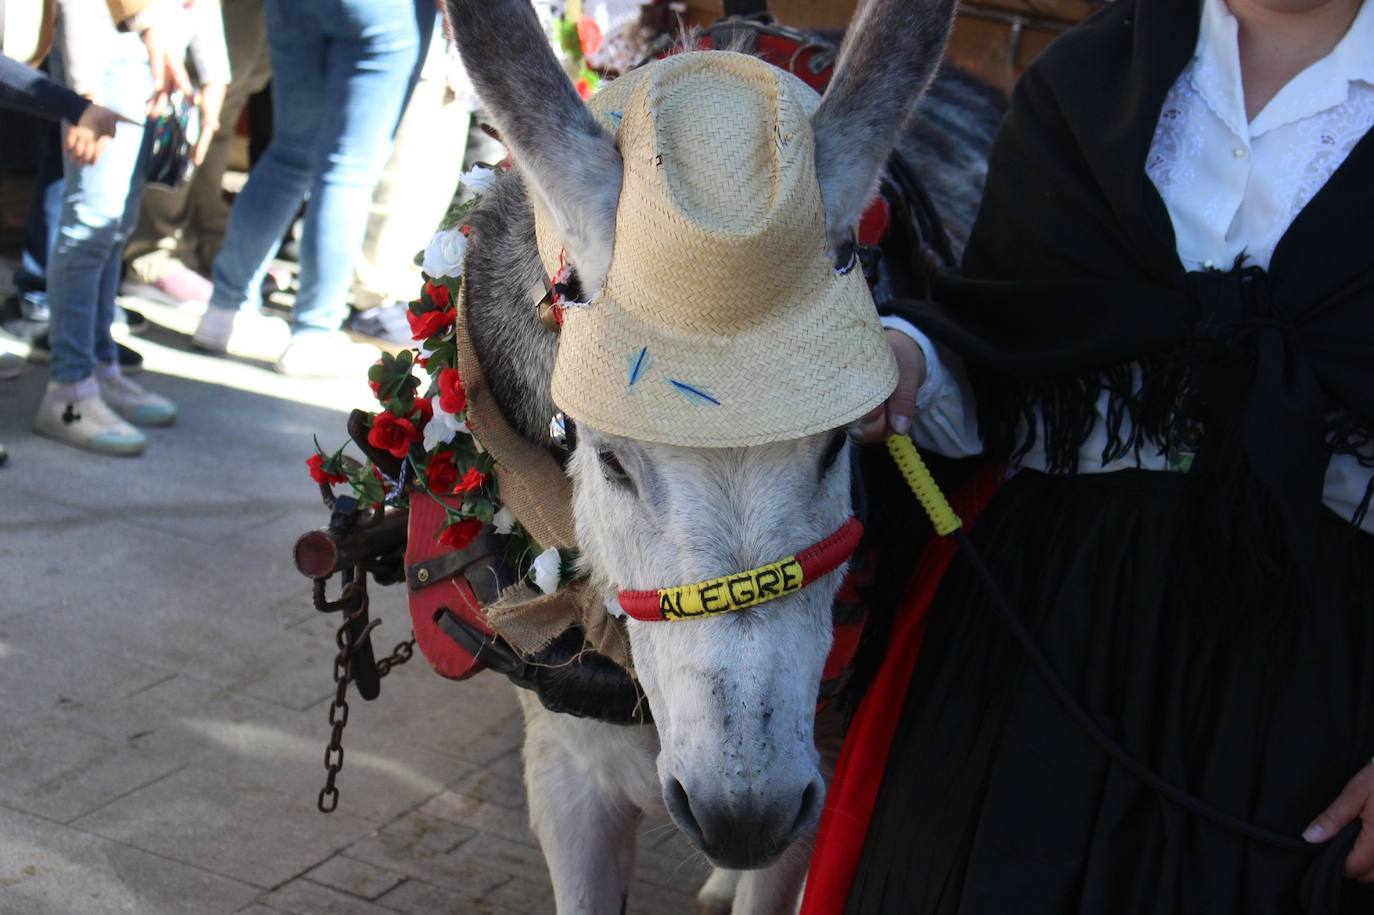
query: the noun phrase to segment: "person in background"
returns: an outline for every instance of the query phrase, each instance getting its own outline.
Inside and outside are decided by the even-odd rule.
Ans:
[[[354,375],[377,358],[376,348],[351,342],[341,329],[348,314],[346,295],[366,227],[368,205],[436,19],[434,0],[267,0],[266,12],[273,76],[274,136],[233,205],[224,244],[213,266],[214,293],[192,339],[197,348],[225,353],[245,305],[255,310],[270,259],[304,199],[306,203],[300,250],[300,286],[291,321],[291,339],[277,363],[279,372],[304,376]]]
[[[271,74],[263,0],[223,0],[223,27],[232,75],[220,112],[218,130],[204,124],[205,157],[187,184],[175,189],[153,187],[145,194],[137,225],[125,250],[126,277],[121,292],[176,306],[206,308],[214,286],[206,278],[223,242],[230,212],[221,188],[236,124],[249,98],[268,84]]]
[[[82,165],[94,165],[110,138],[114,136],[120,119],[116,113],[78,94],[34,67],[0,54],[0,106],[57,124],[64,121],[71,125],[65,136],[66,152]],[[38,64],[47,53],[46,36],[51,34],[50,11],[41,10],[37,19],[27,24],[35,33],[21,38],[11,33],[0,33],[0,47],[10,48],[15,45],[25,45],[32,51],[27,56],[32,63]],[[12,380],[22,374],[23,360],[11,353],[0,353],[0,380]],[[0,465],[7,463],[8,451],[0,443]],[[0,29],[6,22],[0,18]],[[11,21],[9,28],[17,28]]]
[[[62,132],[56,117],[49,123],[37,123],[36,156],[38,165],[26,221],[21,259],[12,277],[19,315],[29,326],[20,335],[28,337],[39,334],[33,341],[30,362],[49,363],[50,351],[44,329],[49,319],[46,287],[48,254],[55,240],[57,222],[60,214],[62,189]],[[37,68],[50,51],[56,10],[56,0],[0,0],[4,13],[4,46],[6,53]],[[152,68],[158,76],[158,85],[186,90],[184,66],[168,53],[168,42],[156,24],[156,16],[140,21],[130,18],[152,4],[152,0],[110,0],[109,9],[116,22],[125,19],[137,25]],[[135,373],[141,368],[142,358],[135,350],[117,343],[118,361],[123,372]],[[116,322],[125,322],[132,331],[147,324],[139,315],[116,311]]]
[[[444,38],[441,30],[435,30],[418,79],[396,133],[393,149],[374,191],[361,251],[357,258],[351,299],[357,310],[348,321],[350,331],[400,345],[413,345],[406,304],[417,295],[420,284],[419,268],[414,263],[415,254],[426,247],[449,206],[461,172],[475,95],[455,51]]]
[[[144,127],[132,125],[115,133],[95,165],[84,165],[69,157],[64,161],[63,206],[49,264],[51,378],[34,420],[35,431],[54,440],[106,454],[135,455],[143,452],[147,439],[135,425],[164,426],[176,421],[176,408],[169,400],[141,388],[121,373],[111,332],[123,245],[136,220],[149,148]],[[188,4],[166,0],[145,6],[116,26],[101,0],[59,0],[57,72],[76,93],[91,97],[126,118],[140,122],[165,102],[171,72],[175,84],[190,89],[181,60],[189,46],[205,91],[200,95],[204,122],[218,121],[218,104],[230,74],[217,1],[201,0]]]

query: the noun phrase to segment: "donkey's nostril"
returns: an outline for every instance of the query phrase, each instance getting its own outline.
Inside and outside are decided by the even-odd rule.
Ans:
[[[663,791],[667,809],[674,822],[700,846],[705,842],[702,830],[693,812],[685,789],[677,778],[668,776]]]
[[[810,829],[814,824],[819,808],[824,788],[824,781],[818,776],[809,783],[802,795],[800,806],[789,836],[789,840],[794,839],[800,834]]]

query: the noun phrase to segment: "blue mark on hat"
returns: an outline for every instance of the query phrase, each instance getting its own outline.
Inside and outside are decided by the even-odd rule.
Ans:
[[[643,347],[638,351],[627,355],[628,375],[628,387],[632,388],[648,369],[652,366],[653,362],[647,347]]]
[[[698,405],[720,405],[720,401],[708,391],[702,388],[673,379],[667,379],[670,385],[690,401]]]
[[[617,128],[620,126],[623,116],[622,112],[614,111],[611,112],[607,112],[606,116],[613,121]]]

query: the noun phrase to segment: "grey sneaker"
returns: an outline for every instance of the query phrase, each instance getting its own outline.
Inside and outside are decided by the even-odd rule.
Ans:
[[[170,400],[146,390],[131,380],[120,375],[109,379],[97,378],[101,399],[118,414],[129,422],[140,426],[163,427],[173,425],[177,418],[177,407]]]
[[[55,396],[50,389],[41,402],[34,423],[34,430],[39,434],[70,445],[103,454],[135,457],[144,451],[147,442],[144,434],[123,420],[97,394],[74,400]]]
[[[23,372],[24,361],[21,357],[10,353],[0,353],[0,380],[11,380],[17,378]]]

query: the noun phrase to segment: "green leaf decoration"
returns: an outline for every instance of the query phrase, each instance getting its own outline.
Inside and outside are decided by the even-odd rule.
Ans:
[[[404,416],[414,410],[415,392],[420,382],[412,373],[415,353],[411,350],[404,350],[398,355],[384,352],[380,360],[368,369],[368,380],[378,386],[377,396],[380,403],[390,412],[398,416]]]

